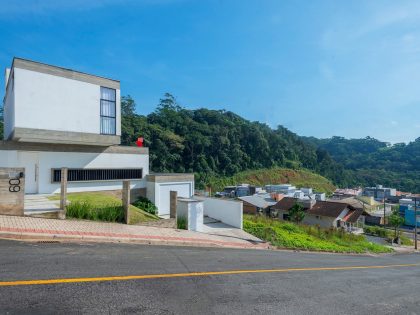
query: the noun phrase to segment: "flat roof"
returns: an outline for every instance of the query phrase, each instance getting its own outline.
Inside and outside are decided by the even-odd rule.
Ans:
[[[18,68],[62,77],[94,84],[103,86],[115,89],[120,89],[120,81],[113,79],[108,78],[101,76],[90,74],[75,70],[59,66],[52,65],[35,61],[17,57],[14,57],[12,62],[11,69],[11,74],[14,68]],[[7,84],[10,82],[8,80]],[[10,81],[10,74],[9,79]]]

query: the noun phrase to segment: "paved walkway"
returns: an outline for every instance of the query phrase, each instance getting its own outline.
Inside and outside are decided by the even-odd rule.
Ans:
[[[89,241],[110,242],[133,242],[146,244],[181,245],[215,247],[246,248],[268,248],[268,244],[241,230],[231,228],[219,229],[214,229],[211,234],[165,228],[160,228],[145,226],[138,226],[113,223],[109,223],[75,220],[61,220],[26,217],[8,216],[0,215],[0,238],[5,238],[35,240]]]
[[[34,194],[34,195],[27,194],[24,198],[24,209],[25,215],[34,215],[42,213],[53,212],[60,211],[59,207],[60,201],[58,200],[51,200],[47,198],[51,195]]]

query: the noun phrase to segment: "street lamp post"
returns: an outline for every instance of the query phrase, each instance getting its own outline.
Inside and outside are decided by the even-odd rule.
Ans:
[[[384,194],[383,203],[384,208],[383,213],[384,215],[383,220],[383,224],[385,228],[386,225],[385,221],[386,217],[386,205],[385,200],[385,196]]]

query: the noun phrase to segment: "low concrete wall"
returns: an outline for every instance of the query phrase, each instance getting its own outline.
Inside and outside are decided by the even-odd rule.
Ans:
[[[204,218],[203,209],[203,202],[194,199],[178,198],[177,201],[177,205],[176,214],[177,218],[181,217],[185,217],[187,220],[187,230],[202,232],[203,230],[203,216]]]
[[[197,200],[203,201],[204,209],[204,214],[212,218],[219,220],[224,223],[232,226],[238,228],[242,229],[243,225],[243,201],[229,200],[216,198],[212,198],[200,197],[197,196],[193,198]]]

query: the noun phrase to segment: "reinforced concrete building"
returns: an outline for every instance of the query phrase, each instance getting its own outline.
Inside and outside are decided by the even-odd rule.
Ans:
[[[159,215],[169,216],[169,191],[177,191],[180,197],[190,198],[194,191],[194,176],[190,174],[149,174],[149,148],[132,146],[120,146],[121,124],[120,81],[14,57],[11,67],[5,71],[5,95],[3,100],[4,112],[4,140],[0,142],[0,167],[24,167],[25,185],[24,189],[26,194],[51,194],[60,192],[61,168],[68,167],[68,191],[72,192],[122,189],[122,180],[130,179],[132,190],[150,198],[158,207]]]

